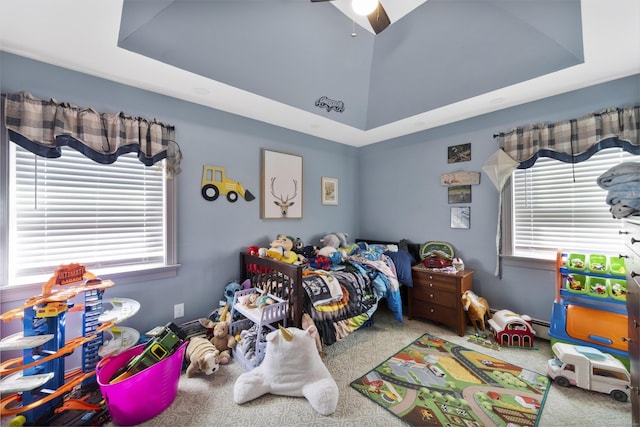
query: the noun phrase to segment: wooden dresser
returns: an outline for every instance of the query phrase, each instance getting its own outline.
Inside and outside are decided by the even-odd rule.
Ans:
[[[464,336],[467,323],[467,314],[462,307],[461,296],[467,290],[472,290],[472,285],[474,270],[466,269],[460,272],[453,274],[433,271],[420,264],[412,268],[413,287],[408,288],[408,319],[423,318],[438,324],[444,324],[454,329],[460,336]]]
[[[623,232],[626,249],[627,284],[628,336],[624,338],[628,343],[628,351],[630,363],[631,383],[632,426],[636,427],[640,427],[640,219],[624,220]]]

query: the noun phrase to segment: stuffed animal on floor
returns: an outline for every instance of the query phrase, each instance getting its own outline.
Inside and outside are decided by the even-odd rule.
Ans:
[[[244,373],[239,376],[234,385],[234,402],[240,404],[250,401],[268,393],[285,396],[298,397],[305,397],[316,411],[322,415],[329,415],[336,411],[339,395],[339,391],[337,385],[318,354],[314,337],[317,331],[314,325],[305,330],[293,327],[283,328],[270,332],[267,336],[266,354],[261,364],[252,370]]]
[[[235,347],[236,341],[233,335],[230,335],[230,321],[213,322],[209,319],[203,318],[198,321],[205,327],[212,330],[212,335],[208,337],[210,342],[220,351],[219,360],[219,364],[223,365],[228,364],[231,359],[231,349]]]
[[[185,357],[187,361],[188,365],[186,372],[187,377],[193,377],[196,373],[201,372],[207,375],[211,375],[219,369],[218,357],[220,353],[218,349],[206,339],[201,337],[192,337],[190,340],[185,352]]]
[[[491,318],[490,309],[488,302],[484,297],[480,297],[470,290],[466,290],[462,295],[461,300],[464,310],[467,311],[471,322],[477,333],[480,329],[484,335],[486,330],[485,325],[485,316],[487,319]]]

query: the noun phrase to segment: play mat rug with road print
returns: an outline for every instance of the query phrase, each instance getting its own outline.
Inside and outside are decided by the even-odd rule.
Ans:
[[[412,426],[462,426],[466,427],[515,425],[522,426],[536,426],[549,389],[549,380],[547,376],[438,338],[429,334],[425,334],[361,377],[350,383],[353,388]]]

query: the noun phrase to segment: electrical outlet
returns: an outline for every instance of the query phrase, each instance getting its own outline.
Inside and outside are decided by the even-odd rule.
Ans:
[[[184,317],[184,303],[174,304],[174,317],[175,319],[179,318]]]

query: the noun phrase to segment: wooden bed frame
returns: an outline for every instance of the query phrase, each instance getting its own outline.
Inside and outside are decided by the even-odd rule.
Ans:
[[[302,282],[304,266],[285,263],[271,258],[264,258],[241,251],[240,258],[240,272],[241,284],[246,280],[250,280],[253,287],[258,287],[277,297],[289,302],[288,308],[287,325],[301,327],[303,308],[303,295]],[[408,250],[418,262],[420,259],[419,253],[420,249],[419,244],[408,243]],[[397,242],[382,241],[362,239],[356,239],[356,242],[366,242],[370,244],[397,244]]]

